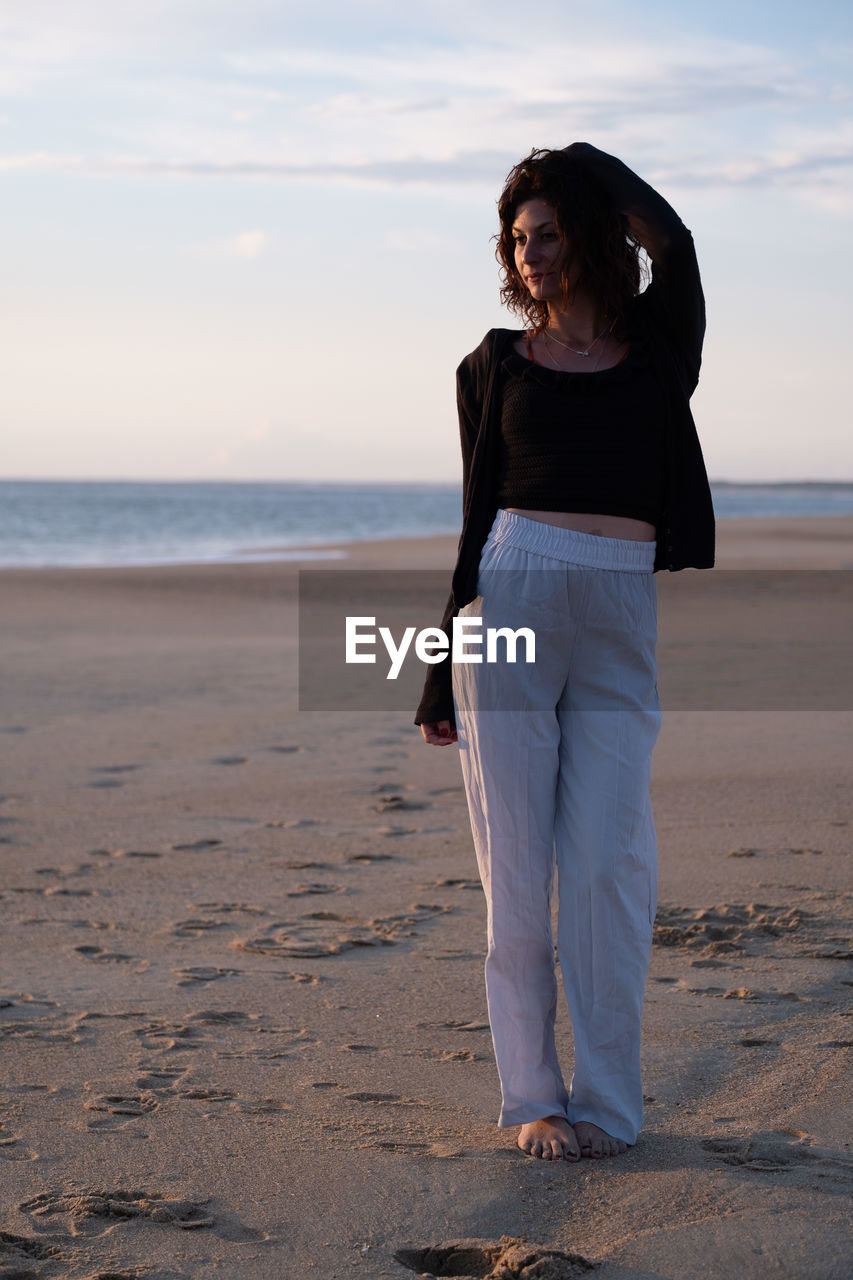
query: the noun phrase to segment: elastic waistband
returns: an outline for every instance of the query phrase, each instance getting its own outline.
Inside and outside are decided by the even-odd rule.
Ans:
[[[656,541],[628,540],[589,534],[552,525],[499,509],[488,539],[504,542],[531,553],[583,567],[639,573],[653,571],[656,551]]]

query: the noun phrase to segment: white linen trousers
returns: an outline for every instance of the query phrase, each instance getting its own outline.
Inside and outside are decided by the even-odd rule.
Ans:
[[[453,663],[453,687],[460,755],[478,864],[488,908],[487,1002],[503,1099],[498,1124],[505,1128],[553,1115],[592,1122],[631,1145],[643,1119],[640,1062],[641,1013],[657,896],[657,847],[649,793],[651,758],[661,721],[656,682],[657,594],[652,572],[656,544],[583,534],[499,510],[481,556],[477,598],[460,610],[460,617],[481,617],[484,641],[487,627],[528,627],[535,633],[535,662],[527,664],[521,642],[514,662]],[[557,991],[550,907],[556,865],[559,899],[557,953],[574,1034],[574,1072],[567,1090],[558,1061],[554,1033]]]

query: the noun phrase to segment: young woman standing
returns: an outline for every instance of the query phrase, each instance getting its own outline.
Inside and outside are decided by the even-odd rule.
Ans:
[[[656,901],[656,842],[649,795],[651,756],[660,725],[655,666],[656,600],[653,570],[713,566],[714,518],[706,473],[688,402],[698,379],[705,322],[704,303],[692,238],[668,203],[620,161],[585,143],[555,151],[535,150],[511,170],[499,202],[502,300],[526,321],[525,330],[492,330],[456,371],[463,463],[463,528],[444,629],[456,614],[481,617],[483,626],[531,627],[536,636],[536,662],[432,665],[416,719],[427,742],[442,746],[458,741],[477,858],[488,907],[487,1002],[502,1092],[501,1127],[520,1126],[518,1145],[535,1157],[572,1160],[617,1155],[635,1141],[641,1124],[640,1024]],[[559,896],[557,951],[574,1033],[574,1072],[567,1089],[557,1057],[554,1034],[557,994],[550,906],[556,867]],[[651,284],[641,292],[640,246],[652,261]]]

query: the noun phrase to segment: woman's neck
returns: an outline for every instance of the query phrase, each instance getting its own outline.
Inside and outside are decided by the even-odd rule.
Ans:
[[[587,350],[593,342],[604,335],[607,329],[608,319],[598,304],[586,296],[575,295],[566,307],[558,307],[553,302],[549,304],[548,332],[571,347],[581,351]]]

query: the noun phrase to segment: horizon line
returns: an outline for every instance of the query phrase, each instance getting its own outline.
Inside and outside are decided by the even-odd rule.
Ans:
[[[44,476],[22,475],[18,476],[0,476],[0,484],[38,483],[57,484],[156,484],[231,485],[235,484],[340,487],[382,487],[441,488],[460,489],[459,480],[422,480],[378,478],[357,480],[327,478],[248,477],[68,476]],[[836,487],[853,486],[853,476],[844,479],[830,478],[741,479],[709,478],[711,487]]]

